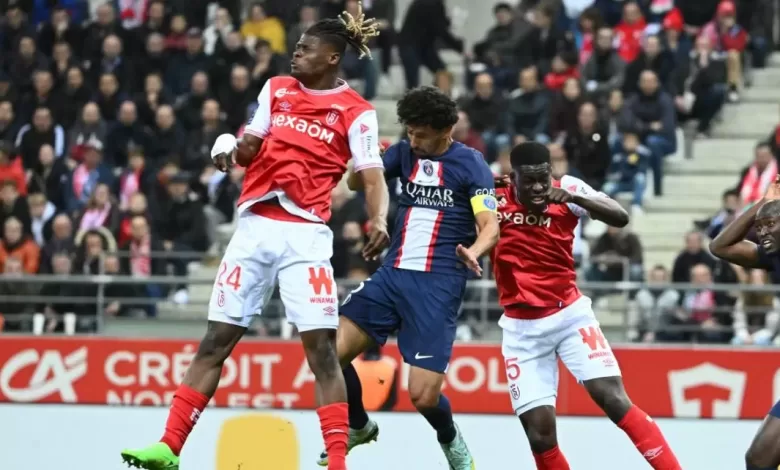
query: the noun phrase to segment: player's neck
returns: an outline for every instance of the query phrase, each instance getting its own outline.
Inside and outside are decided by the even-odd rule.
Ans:
[[[433,154],[432,156],[436,157],[440,157],[441,156],[448,151],[451,146],[453,143],[453,139],[451,138],[447,138]]]
[[[313,80],[309,83],[301,81],[301,83],[306,89],[323,91],[324,90],[331,90],[337,88],[343,84],[343,81],[334,75],[328,75],[323,76],[320,80]]]

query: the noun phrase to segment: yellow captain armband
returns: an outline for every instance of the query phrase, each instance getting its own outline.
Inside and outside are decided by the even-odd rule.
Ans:
[[[497,200],[494,195],[490,194],[477,194],[471,198],[471,204],[473,211],[474,215],[487,211],[493,212],[497,212]]]

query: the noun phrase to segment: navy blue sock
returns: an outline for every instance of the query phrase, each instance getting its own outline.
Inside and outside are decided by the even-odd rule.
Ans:
[[[354,367],[351,363],[343,368],[343,374],[345,381],[347,391],[347,395],[349,416],[349,425],[351,429],[361,430],[367,425],[369,419],[364,407],[362,399],[362,385]]]
[[[450,403],[446,396],[442,394],[439,397],[438,405],[436,407],[424,409],[419,411],[436,431],[438,441],[443,444],[449,444],[455,439],[457,432],[454,425]]]

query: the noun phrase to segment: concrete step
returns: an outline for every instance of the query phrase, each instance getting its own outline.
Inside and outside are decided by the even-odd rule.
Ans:
[[[780,82],[776,82],[774,86],[768,85],[760,85],[756,82],[751,88],[746,88],[742,91],[741,96],[742,100],[746,102],[773,102],[780,103],[780,87]],[[780,70],[780,69],[772,69],[775,70]]]
[[[727,173],[721,174],[702,175],[698,174],[682,174],[674,172],[668,172],[664,177],[663,188],[664,186],[664,197],[682,198],[686,198],[690,196],[708,198],[714,193],[719,194],[724,190],[735,186],[737,182],[738,174],[731,174]]]
[[[720,188],[716,191],[714,191],[714,195],[706,196],[701,195],[693,197],[663,197],[650,199],[645,202],[645,207],[648,213],[714,213],[720,206],[720,195],[725,188]]]
[[[757,140],[753,138],[708,138],[694,140],[693,159],[667,161],[666,166],[667,174],[735,174],[734,178],[738,177],[740,171],[752,161],[753,149]]]
[[[751,103],[749,102],[736,105],[728,105],[724,110],[724,120],[723,124],[717,126],[713,134],[715,137],[728,138],[740,138],[763,139],[775,128],[779,120],[777,103],[768,102],[764,103]]]
[[[767,68],[780,67],[780,54],[776,53],[769,56],[767,64]]]
[[[631,227],[634,232],[645,234],[685,233],[692,228],[693,220],[705,219],[713,214],[710,212],[686,212],[680,211],[675,213],[662,213],[648,212],[642,215],[631,218]]]
[[[682,245],[670,249],[654,250],[645,248],[644,253],[643,265],[646,269],[646,271],[656,265],[661,265],[671,269],[671,268],[676,257],[682,248]]]
[[[780,85],[780,67],[767,67],[769,68],[755,70],[753,77],[753,85],[759,87],[776,87]]]

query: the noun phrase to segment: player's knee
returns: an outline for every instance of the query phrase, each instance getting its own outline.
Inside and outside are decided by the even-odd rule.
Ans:
[[[194,359],[196,361],[208,363],[208,365],[215,366],[221,365],[228,358],[236,344],[243,334],[244,329],[230,324],[215,322],[209,322],[206,334],[200,343]]]
[[[422,410],[434,408],[438,405],[441,389],[431,385],[431,384],[410,384],[409,391],[410,399],[417,410]]]
[[[315,377],[318,381],[331,379],[338,375],[340,368],[335,343],[335,330],[315,330],[317,331],[306,332],[302,334],[303,345],[309,365]]]
[[[591,397],[594,401],[607,415],[612,421],[616,423],[620,421],[631,408],[632,404],[623,387],[622,380],[618,377],[606,377],[587,381],[585,385]]]
[[[554,413],[545,409],[545,407],[539,407],[523,414],[520,418],[526,433],[531,448],[534,453],[542,453],[557,446],[557,433]]]

